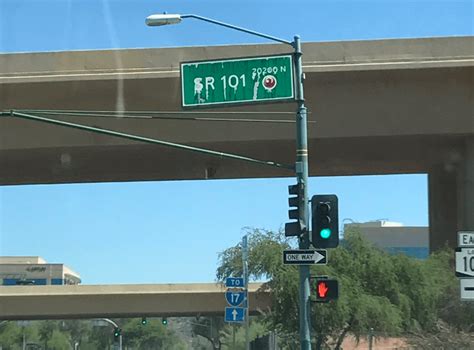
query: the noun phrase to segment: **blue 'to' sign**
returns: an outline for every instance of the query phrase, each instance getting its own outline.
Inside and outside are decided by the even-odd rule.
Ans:
[[[228,288],[244,288],[244,279],[241,277],[228,277],[227,279],[226,277],[225,286]]]
[[[234,306],[239,306],[244,301],[245,297],[245,292],[243,291],[233,292],[235,291],[228,291],[225,293],[225,297],[229,305]]]

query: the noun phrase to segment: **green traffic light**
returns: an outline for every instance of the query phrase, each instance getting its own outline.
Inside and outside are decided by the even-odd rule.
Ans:
[[[148,323],[146,318],[144,318],[146,317],[142,318],[141,323],[142,325],[146,325]]]
[[[166,326],[168,323],[168,322],[167,318],[163,318],[162,320],[162,324]]]
[[[328,239],[331,235],[331,230],[329,228],[325,228],[320,231],[320,236],[324,239]]]
[[[120,336],[121,334],[121,329],[119,328],[115,328],[114,331],[114,337],[116,337],[116,338]]]

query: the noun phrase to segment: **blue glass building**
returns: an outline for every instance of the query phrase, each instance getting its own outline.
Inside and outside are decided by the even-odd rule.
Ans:
[[[352,223],[344,225],[344,230],[351,228],[355,228],[359,230],[362,235],[375,245],[385,250],[390,253],[397,254],[401,253],[413,257],[421,259],[426,259],[429,255],[429,228],[425,226],[404,226],[400,223],[380,220],[363,223]]]

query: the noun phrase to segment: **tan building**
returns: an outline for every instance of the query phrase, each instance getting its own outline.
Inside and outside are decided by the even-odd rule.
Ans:
[[[55,263],[47,263],[43,258],[35,256],[0,256],[0,285],[62,285],[79,284],[81,281],[79,274],[78,274],[63,264]]]
[[[423,226],[404,226],[400,223],[381,220],[362,223],[352,223],[344,225],[344,230],[355,227],[359,228],[362,235],[377,246],[391,253],[403,253],[416,258],[426,258],[429,254],[429,227]]]

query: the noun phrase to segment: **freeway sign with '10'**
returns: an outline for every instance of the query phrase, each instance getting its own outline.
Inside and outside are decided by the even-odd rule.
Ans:
[[[221,60],[193,62],[181,63],[182,107],[190,107],[239,103],[270,102],[280,100],[287,100],[294,99],[293,64],[293,55],[280,55],[278,56],[271,56],[248,58],[225,59]]]
[[[458,248],[455,253],[456,271],[456,276],[461,277],[474,277],[474,248]]]

